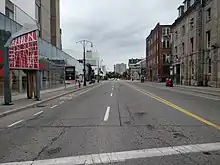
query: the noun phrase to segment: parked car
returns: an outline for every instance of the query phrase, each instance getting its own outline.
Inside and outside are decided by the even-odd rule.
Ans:
[[[166,86],[169,87],[173,87],[173,80],[170,78],[171,79],[167,78],[166,81]]]

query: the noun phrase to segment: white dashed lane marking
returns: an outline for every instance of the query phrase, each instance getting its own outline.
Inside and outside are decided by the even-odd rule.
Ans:
[[[106,110],[105,116],[104,117],[104,121],[107,121],[109,117],[110,109],[109,105]]]
[[[50,107],[52,109],[58,106],[59,105],[54,105]]]
[[[20,120],[16,122],[9,125],[7,126],[10,127],[14,126],[22,122],[24,121],[22,120]]]
[[[41,160],[32,161],[20,162],[5,163],[1,164],[0,165],[18,165],[16,164],[23,165],[61,165],[59,164],[66,165],[71,165],[92,164],[90,165],[99,164],[105,164],[117,162],[125,162],[126,160],[137,159],[151,158],[154,157],[165,156],[176,155],[194,153],[206,152],[215,151],[219,151],[220,149],[220,142],[216,142],[218,143],[197,144],[191,145],[178,146],[170,147],[157,148],[147,149],[128,151],[105,153],[87,155],[83,155],[68,157],[57,158],[53,159]]]
[[[32,116],[35,116],[40,115],[44,112],[42,111],[36,113]]]

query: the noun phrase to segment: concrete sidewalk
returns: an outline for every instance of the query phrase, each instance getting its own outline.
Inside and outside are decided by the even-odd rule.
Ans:
[[[25,93],[12,93],[12,100],[13,102],[18,100],[27,98],[27,94]],[[65,89],[65,88],[64,86],[60,86],[62,87],[48,89],[42,90],[41,90],[40,94],[41,92],[41,96],[46,93],[48,93],[56,91],[60,91],[64,89]],[[4,102],[4,97],[2,96],[0,96],[0,104],[3,104]],[[66,89],[75,87],[75,83],[74,85],[66,85],[66,88]]]
[[[179,85],[175,85],[175,83],[173,89],[185,90],[194,92],[199,93],[211,95],[216,96],[220,96],[220,88],[206,87],[191,86]],[[157,87],[155,86],[160,87],[165,87],[165,83],[149,82],[148,81],[144,83],[153,87],[153,86]]]
[[[39,101],[35,101],[34,99],[30,99],[30,100],[26,98],[26,95],[20,95],[14,97],[16,97],[13,102],[13,105],[6,105],[8,106],[1,104],[0,107],[0,117],[3,117],[16,112],[26,109],[31,107],[36,106],[43,103],[60,97],[75,91],[79,90],[84,89],[93,85],[95,84],[93,84],[91,85],[86,86],[88,87],[76,88],[75,85],[70,85],[66,88],[63,87],[59,88],[42,91],[41,92],[41,100]]]

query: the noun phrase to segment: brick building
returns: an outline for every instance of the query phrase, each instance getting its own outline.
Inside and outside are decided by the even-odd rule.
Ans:
[[[171,42],[171,25],[160,25],[160,23],[158,23],[155,28],[151,31],[149,35],[146,39],[146,76],[147,80],[154,81],[165,81],[166,78],[170,76],[170,72]]]

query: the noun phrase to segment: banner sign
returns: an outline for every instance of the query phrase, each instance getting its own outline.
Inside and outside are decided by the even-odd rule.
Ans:
[[[65,69],[65,80],[75,80],[75,66],[66,66]]]
[[[35,30],[34,32],[30,32],[23,35],[17,37],[13,39],[10,46],[9,47],[9,65],[10,69],[38,69],[39,67],[39,60],[38,49],[37,34]]]

